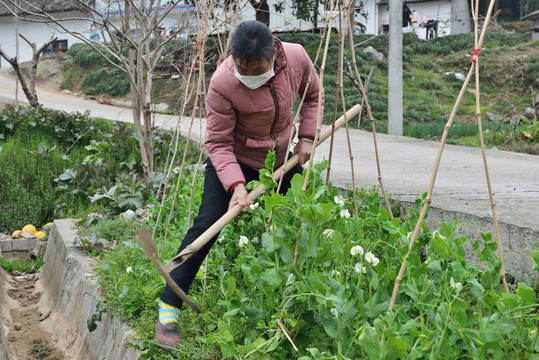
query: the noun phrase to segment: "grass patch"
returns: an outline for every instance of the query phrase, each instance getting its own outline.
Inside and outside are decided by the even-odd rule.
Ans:
[[[9,274],[13,274],[15,271],[27,273],[34,273],[38,272],[40,268],[44,263],[42,258],[39,258],[22,263],[17,261],[11,261],[0,257],[0,266]]]

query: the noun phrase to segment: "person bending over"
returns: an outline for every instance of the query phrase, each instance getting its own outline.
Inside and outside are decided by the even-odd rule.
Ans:
[[[284,177],[281,188],[283,193],[290,187],[290,180],[294,174],[303,172],[302,165],[309,159],[315,134],[320,82],[309,56],[301,45],[283,42],[274,38],[268,26],[256,21],[245,21],[238,26],[233,33],[228,57],[220,64],[210,80],[207,97],[207,129],[205,145],[210,155],[206,165],[203,195],[198,214],[180,246],[178,253],[194,241],[230,209],[238,204],[244,213],[248,205],[246,183],[259,178],[259,169],[264,168],[264,163],[269,150],[276,150],[276,168],[284,163],[290,134],[297,131],[292,122],[292,108],[296,97],[306,95],[300,114],[300,124],[297,133],[299,140],[293,151],[299,155],[299,163]],[[174,348],[181,340],[178,323],[178,317],[182,301],[167,284],[161,295],[159,315],[156,325],[156,341],[165,351]],[[192,257],[170,273],[173,280],[187,293],[198,270],[218,236],[217,235]],[[311,82],[307,81],[312,71]]]

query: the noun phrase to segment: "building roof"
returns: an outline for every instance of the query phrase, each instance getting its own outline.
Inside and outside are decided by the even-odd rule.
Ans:
[[[522,17],[521,20],[532,20],[539,17],[539,10],[537,10],[530,13],[525,16]]]
[[[30,12],[36,12],[36,8],[38,8],[40,12],[53,13],[76,11],[80,11],[87,12],[87,10],[83,4],[84,3],[94,3],[94,1],[88,0],[76,1],[78,0],[19,0],[19,7]],[[0,16],[8,16],[12,15],[12,11],[9,9],[16,9],[15,6],[6,1],[6,5],[0,3]],[[20,11],[23,15],[26,13]]]
[[[434,1],[436,0],[403,0],[404,3],[413,3]],[[376,0],[376,4],[387,4],[388,2],[388,0]]]

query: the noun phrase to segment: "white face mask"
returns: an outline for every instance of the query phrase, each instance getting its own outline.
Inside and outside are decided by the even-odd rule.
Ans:
[[[245,75],[241,75],[237,70],[234,65],[234,75],[245,85],[251,89],[257,89],[263,85],[271,78],[275,75],[272,63],[271,69],[263,74],[253,76]]]

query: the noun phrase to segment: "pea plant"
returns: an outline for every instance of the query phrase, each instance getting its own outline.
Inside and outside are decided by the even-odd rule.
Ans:
[[[136,328],[141,338],[134,346],[145,350],[143,358],[162,359],[217,359],[287,359],[314,360],[337,359],[522,359],[535,359],[539,350],[537,326],[539,316],[535,290],[524,282],[517,283],[511,293],[504,293],[499,274],[501,265],[496,256],[497,245],[489,233],[482,234],[482,241],[469,244],[479,260],[478,264],[466,263],[464,245],[467,239],[459,235],[458,223],[444,223],[432,232],[425,223],[416,241],[417,249],[408,257],[407,267],[393,311],[388,311],[392,291],[424,198],[418,198],[406,218],[391,218],[386,210],[379,207],[380,200],[376,191],[361,191],[358,217],[353,216],[353,205],[346,195],[322,180],[327,163],[316,164],[304,192],[304,175],[296,174],[285,196],[272,190],[265,193],[244,214],[223,229],[209,256],[208,267],[202,266],[188,295],[205,310],[199,316],[186,309],[180,312],[184,342],[174,354],[168,355],[160,352],[154,342],[154,325],[159,295],[165,284],[137,243],[124,242],[99,257],[100,264],[96,272],[105,294],[107,307]],[[192,222],[201,199],[203,181],[194,181],[190,172],[180,182],[176,201],[173,192],[167,193],[163,209],[174,221],[150,219],[147,226],[156,228],[156,246],[164,249],[163,262],[172,257]],[[259,181],[271,188],[277,185],[271,178],[275,158],[270,155]],[[539,251],[535,251],[534,261],[539,271]],[[296,243],[299,256],[295,266]],[[155,216],[160,203],[155,200]],[[192,217],[187,216],[192,201]],[[399,238],[404,248],[397,246]]]
[[[501,265],[495,254],[497,246],[489,234],[482,234],[483,244],[475,242],[472,246],[480,261],[479,265],[466,263],[464,245],[466,239],[458,234],[458,223],[444,223],[432,233],[424,224],[417,245],[426,248],[422,255],[414,251],[408,259],[407,271],[401,285],[394,311],[387,312],[397,273],[419,214],[413,209],[409,219],[390,219],[388,212],[378,207],[378,194],[364,194],[358,217],[352,217],[352,204],[330,185],[325,185],[320,175],[327,164],[317,164],[309,181],[307,190],[303,191],[304,176],[298,174],[293,177],[291,188],[285,196],[272,192],[265,193],[245,215],[222,234],[223,242],[229,242],[225,261],[220,258],[219,275],[220,298],[216,306],[221,315],[216,321],[217,331],[207,335],[204,341],[218,344],[225,358],[248,359],[377,359],[460,358],[491,359],[532,358],[539,352],[536,293],[529,285],[519,282],[515,293],[504,293],[499,283]],[[298,264],[294,266],[295,243],[300,254]],[[402,251],[397,245],[397,238],[404,244]],[[418,199],[415,205],[421,205],[422,199]]]

